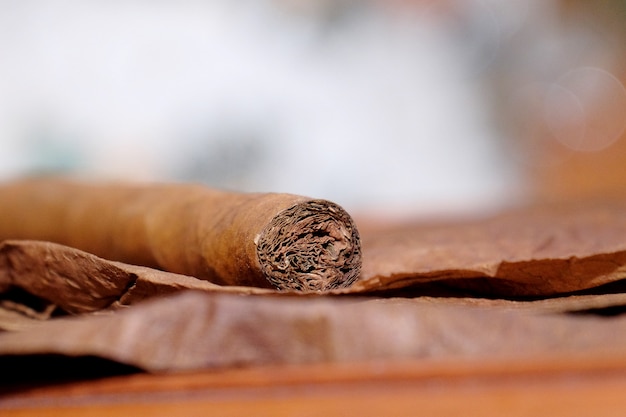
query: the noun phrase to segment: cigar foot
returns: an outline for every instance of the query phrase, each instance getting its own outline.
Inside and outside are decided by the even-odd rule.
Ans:
[[[307,292],[317,292],[346,287],[352,284],[359,275],[361,264],[361,252],[359,235],[351,217],[339,206],[331,202],[323,200],[313,200],[298,204],[279,213],[260,234],[257,243],[258,260],[267,279],[279,289]]]

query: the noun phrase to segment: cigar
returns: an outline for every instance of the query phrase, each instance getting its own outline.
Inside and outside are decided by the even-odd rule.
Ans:
[[[345,210],[333,202],[289,194],[271,193],[241,193],[224,191],[193,184],[145,184],[82,182],[67,179],[35,178],[10,182],[0,185],[0,240],[23,239],[49,241],[73,247],[107,259],[154,268],[207,280],[220,285],[250,286],[307,292],[319,292],[350,286],[359,276],[361,264],[361,251],[359,234],[353,220]]]

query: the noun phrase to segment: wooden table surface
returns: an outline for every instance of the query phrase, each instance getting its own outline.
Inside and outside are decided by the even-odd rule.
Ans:
[[[626,412],[626,358],[599,354],[582,356],[551,356],[504,360],[469,360],[382,362],[263,367],[158,375],[142,373],[44,386],[7,393],[0,396],[0,416],[101,416],[122,415],[145,416],[291,416],[455,416],[623,416]]]

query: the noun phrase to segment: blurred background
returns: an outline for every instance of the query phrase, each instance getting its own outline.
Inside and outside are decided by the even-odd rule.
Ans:
[[[612,196],[626,193],[626,47],[626,1],[486,0],[217,0],[207,1],[1,0],[0,5],[0,180],[44,172],[71,173],[86,177],[143,181],[192,181],[234,190],[289,192],[334,200],[352,212],[400,216],[483,212],[522,201]]]

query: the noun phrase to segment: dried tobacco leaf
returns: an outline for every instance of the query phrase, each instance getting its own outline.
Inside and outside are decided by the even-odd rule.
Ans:
[[[544,297],[576,292],[626,279],[626,201],[591,201],[589,202],[527,207],[508,211],[486,219],[437,225],[403,225],[397,228],[363,234],[364,260],[361,279],[351,288],[338,292],[367,293],[398,289],[419,288],[429,283],[440,283],[449,289],[464,290],[466,294],[497,297]]]
[[[27,330],[0,334],[0,355],[60,354],[70,356],[96,356],[154,372],[164,372],[250,365],[319,363],[324,362],[357,362],[370,360],[480,358],[528,358],[542,354],[610,354],[623,351],[626,347],[626,318],[601,319],[597,317],[532,314],[492,306],[488,308],[415,303],[406,299],[387,300],[335,299],[324,297],[306,297],[238,296],[226,294],[207,294],[191,291],[156,299],[107,315],[55,319]]]
[[[7,290],[0,292],[0,309],[4,298],[4,311],[20,312],[41,310],[37,305],[53,305],[61,311],[71,314],[88,313],[135,303],[144,299],[169,294],[186,289],[195,289],[207,292],[235,292],[241,294],[256,294],[271,293],[273,290],[250,287],[221,286],[191,277],[162,271],[144,267],[109,261],[79,250],[50,242],[28,241],[6,241],[0,244],[0,277],[5,277],[0,282]],[[32,297],[19,296],[20,300],[11,300],[16,289]],[[23,313],[22,316],[36,317],[32,314]],[[13,307],[6,305],[7,300]]]

